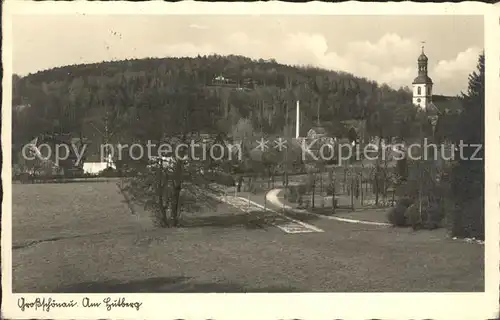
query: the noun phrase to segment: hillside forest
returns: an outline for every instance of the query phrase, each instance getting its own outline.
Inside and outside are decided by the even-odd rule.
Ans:
[[[323,126],[331,136],[346,136],[348,128],[341,122],[353,119],[367,119],[367,134],[388,137],[412,137],[411,126],[418,110],[411,105],[411,92],[407,87],[396,90],[350,74],[309,67],[295,67],[279,64],[274,61],[257,61],[239,56],[213,56],[190,58],[144,59],[69,66],[43,71],[20,78],[14,74],[13,81],[13,145],[24,144],[42,133],[52,134],[57,133],[86,138],[98,145],[101,134],[107,129],[115,143],[123,142],[133,135],[140,135],[141,126],[157,126],[161,122],[170,133],[190,132],[219,133],[228,134],[241,118],[249,119],[254,129],[267,134],[282,134],[287,126],[294,130],[295,124],[295,102],[298,98],[301,103],[301,135],[305,134],[310,127]],[[454,104],[447,101],[439,106],[444,110],[457,108]],[[220,84],[213,80],[222,76],[229,81]],[[183,123],[178,120],[184,117],[190,120]]]

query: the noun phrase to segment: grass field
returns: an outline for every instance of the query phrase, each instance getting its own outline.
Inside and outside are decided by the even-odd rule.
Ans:
[[[413,232],[409,230],[351,224],[321,219],[306,221],[325,231],[316,233],[288,234],[264,221],[259,212],[245,213],[223,204],[192,215],[186,214],[184,227],[176,229],[154,229],[147,213],[135,207],[132,214],[114,182],[24,185],[13,185],[13,292],[277,292],[322,291],[348,292],[365,291],[484,291],[484,245],[448,240],[442,231]]]

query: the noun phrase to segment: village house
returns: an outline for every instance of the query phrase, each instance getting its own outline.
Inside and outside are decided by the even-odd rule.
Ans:
[[[45,134],[41,134],[28,143],[31,154],[36,155],[39,160],[46,162],[46,167],[50,162],[52,166],[52,175],[61,175],[68,176],[81,174],[83,172],[82,165],[82,161],[78,162],[78,156],[74,149],[80,150],[86,142],[85,139],[75,138],[68,134],[57,134],[53,135]],[[69,153],[65,154],[67,150]],[[58,156],[56,152],[60,153]],[[60,157],[57,160],[56,157]],[[46,174],[50,174],[47,171]]]

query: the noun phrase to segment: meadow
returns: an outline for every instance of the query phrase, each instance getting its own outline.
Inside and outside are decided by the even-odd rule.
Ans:
[[[114,181],[54,184],[14,184],[12,209],[13,249],[13,292],[195,292],[316,292],[451,291],[484,291],[484,245],[448,239],[443,230],[414,232],[407,229],[352,224],[323,219],[309,220],[308,223],[325,231],[316,233],[288,234],[268,223],[262,212],[244,212],[222,203],[195,213],[183,213],[184,222],[181,228],[160,229],[153,227],[148,213],[138,206],[129,206]]]

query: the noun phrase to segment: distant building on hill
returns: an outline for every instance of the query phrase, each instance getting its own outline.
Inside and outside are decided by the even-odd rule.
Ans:
[[[255,89],[258,85],[259,86],[263,84],[259,81],[255,80],[251,78],[248,78],[236,80],[230,78],[222,75],[217,75],[219,76],[214,77],[211,82],[208,86],[214,87],[229,88],[234,89],[240,91],[247,91]]]
[[[232,87],[236,88],[238,86],[237,82],[229,78],[222,76],[224,75],[218,75],[220,76],[216,76],[212,81],[211,85],[213,86]]]

